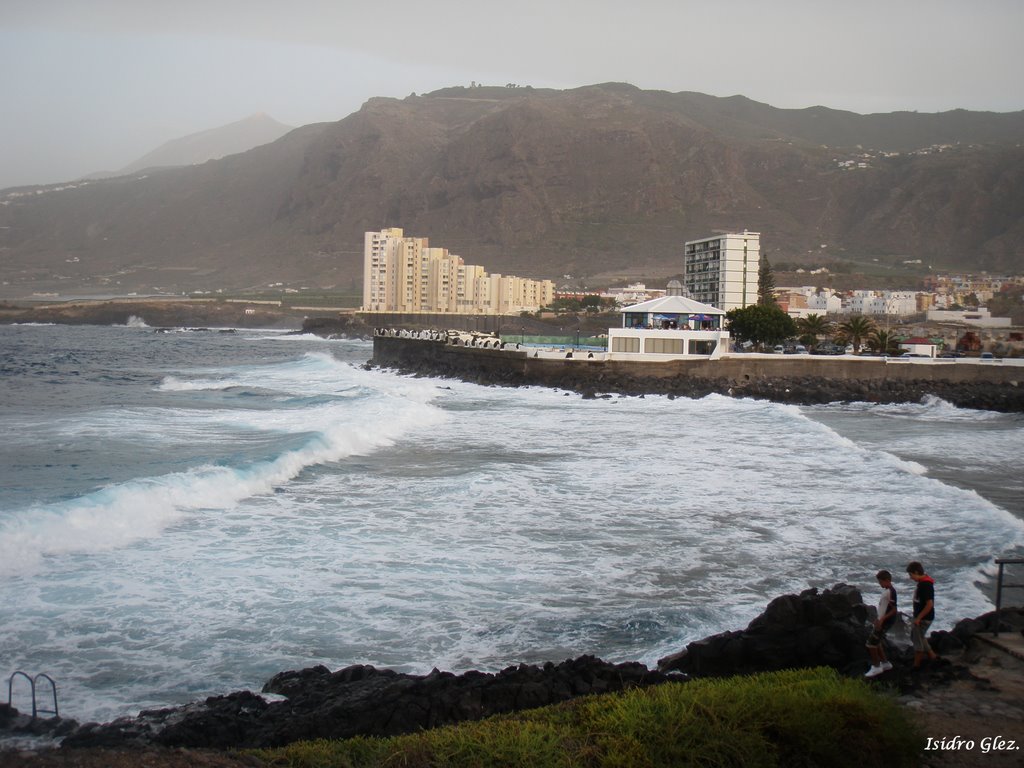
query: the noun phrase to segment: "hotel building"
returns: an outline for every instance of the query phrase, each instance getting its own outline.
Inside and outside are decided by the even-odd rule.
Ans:
[[[719,235],[686,242],[684,248],[684,286],[691,299],[719,308],[724,311],[756,304],[758,299],[759,243],[759,233],[745,231],[741,233]]]
[[[538,281],[518,277],[487,273],[482,266],[467,264],[444,248],[430,247],[427,238],[406,237],[401,228],[390,228],[375,232],[366,232],[364,238],[364,272],[363,311],[492,314],[516,314],[523,311],[534,311],[554,301],[554,283],[549,280]]]

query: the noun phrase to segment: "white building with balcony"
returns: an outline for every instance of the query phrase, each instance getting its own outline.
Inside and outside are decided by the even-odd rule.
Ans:
[[[724,234],[686,242],[684,246],[684,286],[687,294],[696,300],[726,311],[757,303],[760,244],[760,233],[745,231],[741,233]]]
[[[719,359],[728,349],[730,335],[723,327],[725,311],[683,296],[670,295],[620,309],[624,322],[621,328],[610,328],[608,336],[608,360],[644,360],[659,361],[690,358]]]

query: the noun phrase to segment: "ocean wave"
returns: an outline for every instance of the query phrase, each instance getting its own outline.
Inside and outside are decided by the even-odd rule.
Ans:
[[[854,413],[869,413],[882,417],[919,421],[950,422],[977,422],[1011,420],[1019,419],[1019,414],[964,408],[955,405],[937,396],[927,395],[918,403],[903,403],[883,404],[858,401],[847,403],[831,403],[826,405],[806,406],[813,409],[830,410]]]
[[[14,666],[54,671],[77,719],[103,719],[261,684],[280,669],[365,663],[407,671],[497,669],[517,661],[543,662],[592,653],[613,661],[655,660],[709,634],[743,627],[778,595],[845,582],[859,586],[870,603],[878,568],[892,569],[904,605],[913,586],[901,573],[905,563],[920,559],[938,580],[939,630],[991,608],[992,557],[1024,550],[1024,522],[969,487],[976,479],[937,455],[955,443],[964,455],[951,463],[1012,475],[1021,446],[1020,421],[935,420],[923,403],[898,419],[879,415],[879,406],[819,409],[713,395],[697,400],[659,396],[589,399],[544,388],[500,388],[363,369],[365,345],[354,342],[275,344],[228,337],[166,338],[110,328],[58,331],[64,337],[93,344],[52,343],[58,332],[39,332],[41,351],[82,348],[82,368],[145,370],[123,398],[110,398],[106,387],[78,390],[96,398],[58,412],[47,402],[20,411],[18,437],[34,450],[32,467],[10,462],[20,498],[36,499],[50,478],[61,491],[72,487],[63,475],[77,473],[72,497],[0,509],[1,650]],[[93,484],[116,474],[105,489]]]
[[[228,445],[232,442],[223,427],[236,427],[307,436],[302,444],[267,459],[236,467],[205,465],[184,471],[120,483],[65,502],[6,514],[0,521],[0,575],[11,575],[35,569],[43,557],[72,553],[103,552],[156,536],[165,528],[194,513],[228,509],[253,496],[271,493],[310,467],[370,453],[390,445],[404,434],[437,424],[448,417],[430,402],[436,394],[433,387],[402,383],[352,403],[325,402],[314,396],[303,400],[307,407],[262,411],[220,409],[188,411],[180,409],[112,409],[66,426],[66,436],[77,434],[100,440],[105,434],[126,439],[127,430],[134,430],[140,440],[200,440],[216,449],[220,435]],[[292,372],[318,369],[349,370],[330,357],[313,354],[296,365],[283,366]],[[173,391],[190,391],[172,383]]]

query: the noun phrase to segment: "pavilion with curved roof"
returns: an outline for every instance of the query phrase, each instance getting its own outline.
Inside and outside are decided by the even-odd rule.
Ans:
[[[723,310],[680,295],[669,295],[622,308],[623,323],[621,328],[609,329],[608,359],[642,359],[659,360],[692,358],[717,359],[728,351],[729,333],[723,327],[725,314]]]

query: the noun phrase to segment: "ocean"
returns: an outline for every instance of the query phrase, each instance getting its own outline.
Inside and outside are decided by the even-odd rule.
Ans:
[[[0,326],[0,674],[45,672],[57,681],[61,714],[83,721],[108,719],[242,689],[258,690],[276,672],[322,664],[334,669],[358,663],[410,672],[484,670],[593,654],[609,661],[655,662],[700,637],[745,626],[776,596],[843,582],[857,585],[873,602],[877,569],[892,569],[904,607],[912,591],[903,566],[918,558],[937,580],[937,630],[993,608],[994,557],[1024,556],[1024,416],[966,410],[933,398],[919,404],[795,406],[717,396],[694,400],[651,396],[585,400],[575,394],[541,388],[500,388],[365,369],[372,344],[266,331],[158,330],[138,321],[124,327]],[[16,690],[14,705],[26,710],[25,692]]]

